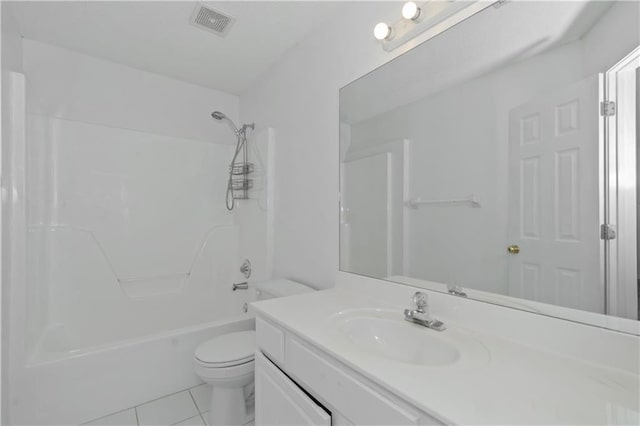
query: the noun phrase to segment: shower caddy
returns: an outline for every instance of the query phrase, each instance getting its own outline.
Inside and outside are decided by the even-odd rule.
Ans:
[[[229,166],[229,170],[231,177],[231,185],[232,195],[234,199],[245,200],[249,198],[248,192],[253,186],[253,180],[248,177],[254,170],[254,164],[249,162],[248,161],[248,152],[246,140],[242,145],[242,162],[234,163]]]

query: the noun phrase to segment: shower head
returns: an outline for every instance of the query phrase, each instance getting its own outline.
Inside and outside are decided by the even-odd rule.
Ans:
[[[236,135],[240,132],[239,131],[237,127],[233,122],[232,120],[228,118],[225,114],[219,111],[213,111],[211,115],[214,119],[222,121],[226,121],[232,129]]]
[[[220,120],[225,119],[227,118],[225,114],[219,111],[215,111],[210,115],[215,119]]]

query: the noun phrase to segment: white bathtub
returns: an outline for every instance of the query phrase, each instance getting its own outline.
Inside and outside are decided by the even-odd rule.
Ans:
[[[201,382],[193,372],[193,352],[201,342],[224,333],[255,329],[255,319],[249,313],[235,317],[134,340],[126,341],[107,347],[92,349],[74,353],[65,358],[25,366],[19,374],[20,378],[15,381],[11,394],[11,420],[13,424],[77,424],[160,397],[169,393],[195,386]]]
[[[223,226],[206,233],[188,274],[173,276],[152,277],[133,282],[136,287],[123,288],[123,282],[114,277],[106,259],[88,233],[65,227],[32,227],[28,235],[32,247],[47,247],[51,266],[48,274],[26,280],[27,334],[23,332],[17,320],[14,336],[25,335],[23,345],[14,337],[14,356],[11,371],[9,394],[10,400],[9,411],[11,424],[63,425],[82,423],[199,384],[200,380],[193,372],[193,356],[195,349],[201,342],[224,333],[252,329],[255,320],[243,311],[243,305],[255,300],[255,291],[231,291],[231,283],[237,282],[234,265],[240,264],[236,254],[237,226]]]

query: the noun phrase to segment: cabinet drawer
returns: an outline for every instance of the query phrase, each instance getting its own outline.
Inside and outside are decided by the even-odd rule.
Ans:
[[[332,424],[331,417],[324,409],[319,406],[310,398],[305,393],[262,354],[259,351],[256,355],[256,391],[255,424],[261,426],[328,426]]]
[[[269,356],[271,360],[280,364],[284,364],[285,350],[284,352],[285,339],[285,335],[284,331],[266,321],[259,317],[256,320],[256,342],[259,349],[260,349]]]
[[[286,346],[287,371],[319,397],[325,399],[337,410],[356,424],[367,425],[420,425],[420,414],[396,402],[381,394],[346,372],[341,370],[322,357],[318,355],[309,347],[297,339],[289,337]]]

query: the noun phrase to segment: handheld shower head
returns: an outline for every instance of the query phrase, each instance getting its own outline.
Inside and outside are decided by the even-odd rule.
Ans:
[[[226,119],[227,117],[225,114],[219,111],[213,111],[211,115],[214,119],[221,120]]]
[[[240,132],[239,131],[237,127],[230,118],[229,118],[223,113],[219,111],[213,111],[211,115],[214,119],[222,121],[226,121],[232,129],[236,135]]]

